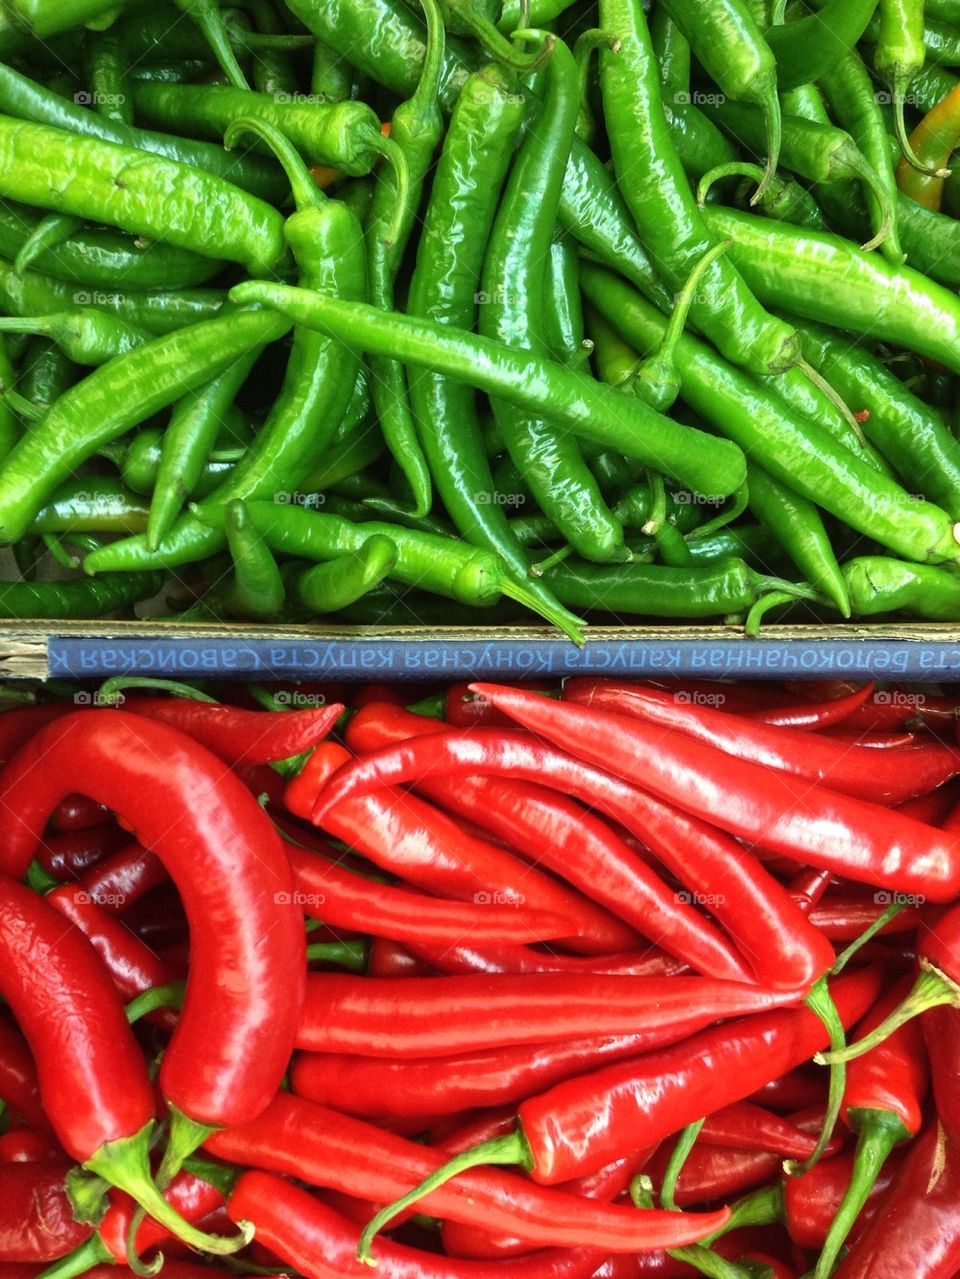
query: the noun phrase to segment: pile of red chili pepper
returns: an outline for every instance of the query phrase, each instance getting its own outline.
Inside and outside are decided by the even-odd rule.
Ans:
[[[474,684],[444,689],[300,685],[279,691],[120,679],[68,699],[57,686],[0,715],[0,1102],[0,1279],[162,1274],[185,1279],[229,1273],[400,1279],[623,1279],[704,1274],[722,1279],[953,1279],[960,1271],[960,758],[957,699],[919,689],[827,684],[644,683],[578,676],[558,686]]]
[[[960,621],[960,302],[960,181],[950,168],[960,137],[960,0],[208,0],[1,0],[0,42],[0,544],[10,547],[0,597],[3,618],[160,617],[173,620],[439,626],[547,621],[581,643],[586,624],[652,618],[721,620],[755,633],[768,613],[797,622],[894,615]]]

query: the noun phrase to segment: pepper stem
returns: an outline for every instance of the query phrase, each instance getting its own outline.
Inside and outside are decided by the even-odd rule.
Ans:
[[[185,1161],[199,1149],[207,1138],[217,1131],[216,1126],[206,1125],[189,1117],[171,1103],[169,1107],[171,1118],[167,1141],[163,1157],[155,1178],[157,1186],[161,1191],[166,1190],[180,1171]]]
[[[899,1006],[878,1026],[870,1033],[844,1049],[817,1054],[814,1059],[819,1064],[833,1065],[838,1062],[844,1063],[863,1055],[882,1043],[893,1033],[911,1019],[931,1008],[945,1005],[960,1008],[960,987],[942,972],[926,961],[921,960],[922,969],[910,993]]]
[[[696,196],[697,202],[700,207],[704,207],[709,190],[717,181],[730,177],[745,177],[755,181],[759,184],[763,181],[764,171],[762,167],[751,162],[741,161],[736,161],[715,166],[707,171],[700,180],[697,187]]]
[[[402,234],[409,200],[410,179],[408,162],[404,150],[394,139],[372,130],[367,140],[370,148],[380,154],[393,170],[397,196],[392,218],[386,232],[386,242],[389,247],[396,243]]]
[[[460,1173],[478,1166],[491,1164],[532,1166],[531,1150],[520,1128],[513,1132],[480,1144],[454,1157],[406,1194],[377,1213],[364,1229],[358,1241],[357,1257],[364,1265],[377,1266],[376,1259],[371,1256],[371,1246],[375,1236],[403,1211]]]
[[[251,1223],[240,1223],[240,1233],[232,1238],[211,1235],[197,1229],[189,1223],[166,1201],[152,1178],[149,1163],[149,1146],[153,1125],[152,1121],[134,1135],[104,1144],[83,1166],[131,1196],[149,1216],[168,1229],[170,1233],[197,1250],[219,1256],[236,1252],[248,1245],[254,1235]]]
[[[178,982],[164,986],[149,988],[137,996],[126,1005],[125,1011],[128,1022],[132,1025],[151,1013],[160,1009],[181,1009],[185,991],[185,982]]]
[[[521,73],[528,74],[538,71],[544,67],[551,56],[555,45],[555,37],[548,34],[540,47],[535,53],[527,55],[521,54],[508,38],[504,36],[494,24],[473,9],[469,2],[463,6],[451,4],[458,16],[492,58],[506,67]],[[512,39],[526,39],[526,28],[518,28],[513,34]]]
[[[703,1246],[708,1247],[717,1239],[733,1230],[748,1226],[769,1225],[785,1222],[785,1201],[782,1183],[778,1182],[744,1197],[731,1206],[731,1215],[727,1223],[719,1230],[700,1241]]]
[[[219,5],[218,0],[174,0],[178,8],[192,18],[203,34],[219,66],[232,86],[249,92],[250,86],[236,58]]]
[[[798,1166],[792,1160],[784,1165],[789,1175],[810,1171],[819,1161],[830,1141],[841,1111],[846,1083],[846,1062],[842,1060],[831,1065],[826,1113],[816,1146],[810,1157]],[[823,1023],[829,1035],[832,1058],[837,1051],[842,1054],[846,1048],[845,1030],[829,988],[828,977],[824,976],[815,983],[805,1001],[806,1005]]]
[[[98,702],[105,704],[122,701],[121,695],[124,690],[133,688],[156,692],[168,692],[179,698],[217,705],[216,699],[196,688],[176,681],[146,677],[119,676],[110,678],[101,685],[97,695]]]
[[[250,116],[241,116],[231,122],[224,135],[224,147],[231,151],[244,133],[252,133],[268,146],[283,169],[289,183],[297,211],[321,206],[327,199],[318,188],[300,154],[282,131],[269,122]]]
[[[894,74],[891,78],[891,85],[893,104],[894,130],[903,157],[909,165],[922,174],[944,180],[950,176],[951,170],[934,165],[929,165],[920,160],[913,148],[906,128],[904,116],[904,99],[913,75]]]
[[[710,1279],[752,1279],[752,1271],[746,1267],[730,1262],[711,1251],[704,1243],[666,1250],[669,1256],[685,1263]],[[633,1206],[641,1210],[654,1208],[653,1184],[649,1176],[639,1174],[630,1182],[629,1193]],[[729,1223],[723,1230],[711,1237],[716,1238],[729,1227]]]
[[[818,390],[832,403],[850,427],[862,447],[866,447],[867,443],[860,423],[845,401],[830,383],[816,368],[803,358],[798,358],[796,366],[813,385]]]
[[[553,623],[578,646],[583,647],[585,640],[580,625],[581,620],[558,603],[554,606],[540,594],[536,594],[511,577],[505,575],[500,579],[499,588],[503,595],[519,603]]]
[[[318,943],[307,948],[307,962],[321,962],[342,967],[351,972],[362,974],[366,972],[369,960],[369,944],[361,939],[353,941]]]
[[[895,213],[891,195],[872,166],[855,147],[849,153],[844,151],[844,158],[849,168],[854,171],[862,183],[866,186],[876,202],[880,217],[880,222],[872,238],[861,246],[862,251],[868,252],[876,248],[890,237],[893,227]]]
[[[84,1224],[98,1225],[106,1209],[103,1199],[110,1187],[103,1179],[84,1172],[78,1168],[74,1168],[67,1174],[65,1185],[72,1212],[75,1220]]]
[[[764,615],[773,609],[793,602],[794,596],[784,591],[777,590],[765,594],[754,603],[749,610],[744,625],[744,632],[746,636],[755,637],[759,635]]]
[[[113,1264],[116,1260],[102,1242],[98,1234],[94,1234],[82,1244],[47,1268],[40,1274],[39,1279],[74,1279],[101,1264]]]
[[[782,125],[780,105],[775,80],[763,95],[760,104],[764,115],[767,156],[761,181],[750,200],[750,205],[754,206],[760,202],[776,172],[780,154],[782,133]]]
[[[706,1119],[702,1118],[683,1129],[671,1153],[663,1175],[660,1197],[663,1206],[672,1211],[678,1210],[675,1198],[677,1185],[683,1166],[692,1150]]]
[[[887,1159],[896,1145],[910,1136],[901,1120],[891,1112],[875,1110],[859,1111],[860,1125],[853,1171],[842,1201],[834,1216],[811,1279],[829,1279],[837,1258]]]
[[[887,924],[905,909],[906,902],[894,902],[883,911],[871,925],[844,950],[838,956],[830,971],[832,975],[837,975],[842,972],[850,961],[872,938],[883,930]]]

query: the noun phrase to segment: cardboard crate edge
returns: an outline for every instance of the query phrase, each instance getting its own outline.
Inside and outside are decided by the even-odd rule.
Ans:
[[[698,675],[705,678],[802,678],[907,679],[940,682],[960,681],[960,627],[936,624],[769,627],[760,639],[749,639],[731,626],[592,627],[586,648],[580,650],[548,628],[515,628],[494,633],[488,628],[352,628],[224,626],[188,626],[135,622],[0,623],[0,678],[100,679],[127,672],[178,678],[223,676],[267,680],[339,676],[356,680],[442,680],[478,674],[509,679],[586,671],[636,675]]]

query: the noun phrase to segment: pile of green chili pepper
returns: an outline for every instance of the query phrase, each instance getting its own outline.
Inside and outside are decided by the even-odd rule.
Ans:
[[[754,634],[767,614],[798,622],[891,616],[960,621],[960,184],[949,172],[960,135],[960,4],[917,0],[525,0],[159,0],[2,0],[0,21],[0,544],[10,548],[0,603],[3,618],[128,617],[133,610],[171,620],[399,625],[548,622],[581,643],[585,625],[644,619],[719,619]]]

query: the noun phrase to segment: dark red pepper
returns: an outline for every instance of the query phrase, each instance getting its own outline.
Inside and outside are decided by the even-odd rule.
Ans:
[[[0,1164],[0,1261],[41,1263],[54,1261],[67,1254],[89,1237],[92,1228],[75,1221],[64,1181],[72,1165],[68,1159],[39,1162],[15,1162]]]

